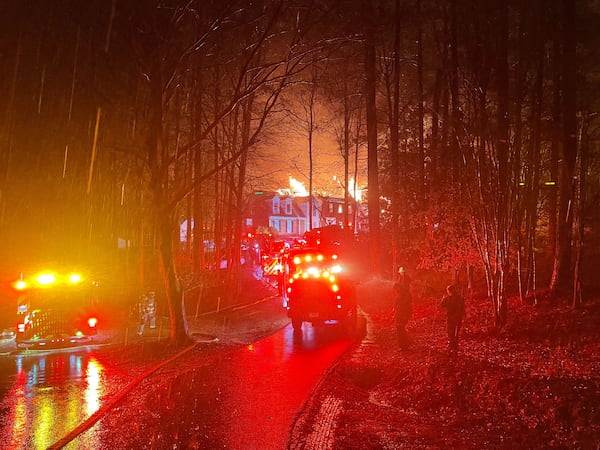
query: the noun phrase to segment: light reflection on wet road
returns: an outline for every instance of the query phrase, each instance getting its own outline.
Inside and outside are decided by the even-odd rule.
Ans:
[[[222,385],[227,393],[224,397],[222,410],[226,413],[220,418],[220,425],[215,423],[215,428],[222,428],[228,421],[233,421],[237,429],[235,433],[229,432],[224,436],[228,448],[235,449],[249,448],[260,449],[285,449],[289,428],[296,413],[319,379],[349,344],[349,340],[340,338],[336,329],[314,328],[305,324],[303,339],[294,339],[291,326],[268,339],[262,341],[240,353],[225,369],[228,374],[227,379]]]
[[[0,391],[2,395],[0,402],[0,442],[4,443],[0,447],[15,449],[32,449],[47,448],[67,430],[72,429],[98,409],[105,394],[104,368],[91,352],[81,349],[77,351],[45,352],[23,355],[3,356],[0,360]]]
[[[289,428],[296,413],[319,379],[351,342],[336,325],[316,329],[305,323],[302,338],[295,337],[291,325],[267,338],[253,344],[211,356],[198,352],[167,370],[166,374],[151,376],[125,397],[124,402],[66,447],[98,449],[121,448],[181,448],[284,449],[286,444]],[[8,442],[8,448],[47,448],[91,415],[123,385],[122,373],[116,375],[102,365],[102,358],[91,351],[50,353],[31,356],[9,356],[0,358],[0,392],[3,398],[0,403],[0,442]]]

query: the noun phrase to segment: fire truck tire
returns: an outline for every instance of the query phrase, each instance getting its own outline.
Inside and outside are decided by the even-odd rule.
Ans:
[[[301,331],[303,321],[300,319],[296,318],[292,318],[292,326],[294,331],[297,332]]]

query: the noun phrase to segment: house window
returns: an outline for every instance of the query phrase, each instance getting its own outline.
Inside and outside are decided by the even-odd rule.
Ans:
[[[285,213],[286,215],[290,215],[292,212],[292,200],[290,199],[286,199],[285,204]]]
[[[338,206],[338,214],[342,214],[343,212],[343,206],[344,205],[340,204]]]
[[[280,214],[280,200],[278,197],[274,197],[273,200],[273,213],[276,214]]]
[[[287,233],[290,234],[291,234],[293,230],[292,225],[292,220],[287,219],[289,220],[285,221],[287,222]]]
[[[329,203],[328,206],[328,211],[331,215],[334,211],[334,205],[333,203]]]

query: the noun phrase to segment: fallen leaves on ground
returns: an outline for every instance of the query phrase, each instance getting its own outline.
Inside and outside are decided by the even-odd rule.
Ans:
[[[496,332],[492,326],[491,305],[487,299],[468,298],[467,314],[461,335],[459,356],[449,356],[446,350],[445,320],[433,299],[415,298],[413,319],[407,328],[414,342],[409,351],[401,351],[397,345],[392,315],[391,295],[369,295],[364,297],[361,306],[368,315],[370,339],[363,340],[354,354],[345,357],[321,385],[315,399],[333,395],[342,400],[344,407],[335,431],[335,449],[454,448],[552,448],[597,449],[600,441],[600,298],[590,299],[581,309],[574,310],[567,306],[533,306],[510,299],[510,321],[502,331]],[[366,286],[367,291],[382,293],[381,281],[378,287]],[[308,411],[308,426],[312,412]]]

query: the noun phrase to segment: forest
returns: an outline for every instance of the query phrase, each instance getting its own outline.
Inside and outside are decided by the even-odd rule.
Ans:
[[[27,0],[0,4],[0,229],[3,272],[32,260],[71,258],[126,272],[139,286],[158,272],[169,304],[172,340],[186,340],[183,294],[198,285],[225,284],[229,299],[240,293],[242,224],[249,197],[255,188],[270,188],[275,178],[287,179],[292,168],[278,167],[277,158],[295,158],[311,195],[324,191],[318,136],[326,133],[333,139],[336,165],[342,167],[341,194],[349,203],[353,179],[364,193],[368,210],[368,249],[373,274],[394,273],[399,265],[483,282],[494,324],[502,328],[508,320],[508,295],[535,303],[542,291],[575,307],[584,302],[597,269],[593,265],[598,246],[600,179],[598,37],[595,31],[600,9],[596,0],[543,0],[318,0],[89,0]],[[209,271],[209,261],[229,260],[226,271]],[[185,220],[189,239],[182,246],[178,235]],[[298,143],[293,155],[286,155],[286,140]],[[204,242],[220,243],[209,255]]]

